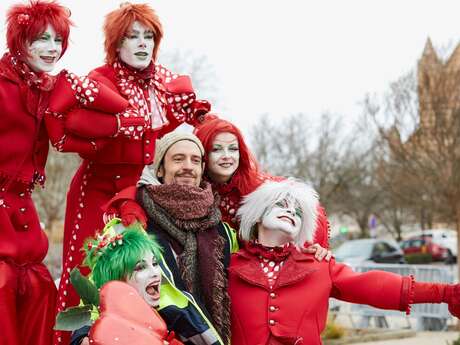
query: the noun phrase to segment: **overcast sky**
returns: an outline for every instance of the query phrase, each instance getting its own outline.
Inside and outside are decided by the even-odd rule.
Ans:
[[[171,0],[148,1],[158,12],[166,32],[162,45],[163,50],[183,49],[206,55],[216,72],[219,84],[219,113],[238,124],[246,134],[260,114],[267,113],[280,117],[299,112],[308,113],[313,122],[322,111],[346,115],[353,119],[358,111],[357,104],[367,92],[380,93],[397,77],[415,67],[424,47],[427,37],[430,36],[435,46],[455,46],[460,40],[460,0],[366,0],[306,1],[234,0],[230,1],[208,0],[179,1]],[[83,75],[103,62],[102,23],[105,14],[118,7],[120,1],[97,0],[59,1],[70,8],[76,25],[71,34],[72,41],[66,54],[59,65]],[[0,43],[5,48],[4,29],[4,15],[8,6],[19,1],[1,0],[0,7],[2,33]]]

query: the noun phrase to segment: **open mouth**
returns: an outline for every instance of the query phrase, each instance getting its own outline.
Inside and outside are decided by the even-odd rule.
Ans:
[[[147,57],[148,55],[148,53],[146,52],[137,52],[133,55],[135,55],[139,57]]]
[[[224,168],[229,168],[233,166],[233,163],[222,163],[218,165],[221,167]]]
[[[56,61],[56,57],[52,56],[40,56],[40,59],[44,61],[45,63],[52,64]]]
[[[289,217],[285,216],[282,216],[278,217],[278,219],[289,222],[294,226],[295,226],[295,224],[294,220]]]
[[[159,299],[160,297],[160,281],[155,281],[151,283],[146,287],[146,293],[154,299]]]

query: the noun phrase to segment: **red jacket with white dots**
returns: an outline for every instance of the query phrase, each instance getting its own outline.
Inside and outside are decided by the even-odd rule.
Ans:
[[[328,299],[332,297],[353,303],[367,304],[380,308],[407,311],[413,284],[411,278],[381,271],[372,271],[364,273],[355,273],[348,266],[338,263],[333,259],[329,262],[323,261],[319,262],[310,254],[302,254],[294,250],[281,267],[276,281],[272,288],[269,287],[268,280],[261,267],[259,258],[244,248],[232,256],[229,271],[229,293],[231,300],[231,317],[232,335],[231,344],[236,345],[269,345],[274,344],[297,345],[321,345],[320,335],[326,324],[328,309]]]
[[[189,76],[175,75],[157,63],[149,67],[151,73],[141,73],[131,69],[119,62],[112,65],[104,65],[92,71],[87,78],[79,78],[65,71],[60,76],[50,102],[49,109],[45,118],[51,142],[57,150],[65,152],[77,152],[84,158],[102,164],[132,164],[145,165],[153,162],[155,139],[173,130],[183,122],[194,124],[209,110],[210,106],[206,101],[197,101]],[[71,84],[73,89],[68,91]]]

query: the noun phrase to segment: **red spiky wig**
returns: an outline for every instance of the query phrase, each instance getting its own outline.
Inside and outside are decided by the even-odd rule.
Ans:
[[[163,36],[163,31],[162,26],[158,17],[154,10],[148,4],[139,4],[123,3],[120,8],[109,13],[106,17],[104,25],[105,42],[106,62],[110,64],[116,61],[118,54],[117,50],[126,34],[135,20],[152,30],[154,34],[154,41],[155,45],[153,51],[152,60],[155,61],[161,40]]]
[[[13,5],[9,10],[7,14],[7,45],[10,53],[23,59],[28,56],[28,44],[41,35],[46,29],[49,23],[54,28],[55,32],[62,37],[62,50],[61,57],[65,52],[68,45],[68,40],[71,23],[70,18],[70,10],[54,1],[30,0],[29,4],[21,4]]]
[[[205,163],[208,163],[208,153],[211,152],[213,142],[217,134],[221,133],[228,132],[236,136],[238,141],[240,157],[238,168],[232,177],[231,183],[237,187],[242,196],[254,191],[263,181],[263,175],[260,171],[258,163],[249,149],[245,142],[241,132],[237,127],[230,122],[219,118],[217,115],[211,114],[207,114],[204,122],[195,128],[194,133],[200,140],[202,143],[206,153],[205,158]]]

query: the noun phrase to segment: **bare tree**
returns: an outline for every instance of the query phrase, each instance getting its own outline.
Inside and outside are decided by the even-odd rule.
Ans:
[[[458,87],[460,80],[460,70],[458,60],[460,54],[459,47],[447,62],[443,62],[438,59],[429,41],[419,65],[417,79],[413,73],[405,75],[392,84],[381,107],[369,98],[365,102],[369,113],[377,126],[381,140],[381,158],[380,177],[392,195],[400,204],[415,210],[419,209],[422,226],[429,224],[432,220],[454,223],[460,236],[460,94]]]
[[[66,195],[70,181],[76,170],[81,159],[75,154],[63,154],[59,153],[54,150],[50,150],[46,167],[46,174],[47,178],[45,184],[45,189],[39,188],[33,193],[33,198],[36,204],[40,218],[45,225],[46,229],[52,233],[61,229],[65,211]],[[54,230],[57,225],[58,229]],[[60,234],[53,234],[55,236]]]
[[[186,51],[177,49],[178,50],[168,51],[160,54],[159,58],[159,62],[170,68],[173,72],[190,76],[195,90],[196,90],[198,98],[207,100],[214,106],[218,104],[219,93],[218,84],[218,80],[214,66],[209,61],[207,55],[201,55],[189,50]]]
[[[324,113],[316,127],[304,114],[298,114],[285,119],[280,123],[273,123],[268,115],[264,115],[261,120],[252,130],[252,137],[256,155],[264,168],[277,175],[294,176],[310,182],[320,194],[322,202],[327,208],[329,213],[336,213],[350,216],[356,221],[363,237],[368,235],[368,220],[370,215],[378,211],[381,194],[376,183],[374,171],[376,165],[374,161],[372,140],[368,139],[368,134],[361,135],[355,130],[351,130],[352,135],[344,135],[343,123],[340,117]]]

